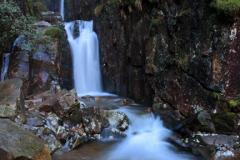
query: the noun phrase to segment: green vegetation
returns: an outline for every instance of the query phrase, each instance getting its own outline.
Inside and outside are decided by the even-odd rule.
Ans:
[[[103,4],[98,6],[94,9],[94,15],[97,17],[100,15],[103,8]]]
[[[240,105],[240,98],[238,97],[236,97],[230,100],[228,100],[228,105],[229,103],[230,108],[233,108]]]
[[[212,96],[213,98],[218,100],[219,102],[220,98],[220,93],[214,92],[211,94],[211,98]]]
[[[234,17],[236,14],[238,10],[239,12],[240,6],[240,1],[238,0],[213,0],[210,5],[211,7],[215,8],[218,12],[218,14],[222,14],[232,16]]]
[[[33,53],[39,50],[39,45],[41,44],[45,44],[50,43],[50,37],[46,36],[41,32],[37,32],[33,24],[34,24],[34,17],[28,14],[24,15],[21,11],[19,6],[14,2],[11,0],[4,0],[0,5],[0,13],[1,17],[0,22],[0,31],[1,29],[0,36],[1,49],[4,53],[6,51],[6,47],[8,42],[12,42],[11,37],[13,39],[21,35],[23,35],[25,39],[25,43],[23,48],[21,49],[25,49],[28,52],[29,60],[28,59],[29,65],[29,69],[33,69]],[[31,70],[29,72],[29,79],[30,83],[29,88],[29,94],[32,94],[33,88],[33,71]]]
[[[25,49],[27,47],[30,52],[34,52],[38,49],[37,45],[41,44],[50,40],[47,36],[44,37],[43,34],[36,31],[33,26],[34,21],[34,17],[30,15],[23,15],[18,5],[11,0],[7,1],[8,0],[4,0],[4,1],[0,6],[0,12],[1,16],[0,23],[0,30],[1,30],[0,34],[1,50],[5,51],[7,43],[8,43],[11,38],[15,38],[19,36],[19,35],[23,35],[26,39]]]
[[[46,29],[44,34],[53,38],[61,38],[62,32],[62,30],[56,27],[50,27]]]

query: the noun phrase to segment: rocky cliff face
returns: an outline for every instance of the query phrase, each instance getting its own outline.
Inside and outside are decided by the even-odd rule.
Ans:
[[[169,109],[180,110],[185,117],[195,113],[200,110],[205,109],[211,112],[220,112],[225,109],[231,111],[228,100],[238,97],[239,91],[239,82],[238,80],[240,67],[238,55],[239,49],[238,44],[240,22],[231,23],[221,18],[214,9],[209,6],[209,1],[199,0],[201,1],[173,0],[166,1],[152,0],[145,1],[139,0],[99,0],[85,1],[65,0],[66,19],[71,20],[79,19],[88,20],[93,19],[95,23],[95,30],[98,34],[100,42],[100,48],[102,59],[102,73],[107,91],[116,93],[133,98],[138,102],[144,102],[149,103],[153,102],[153,106],[156,111],[162,108]]]

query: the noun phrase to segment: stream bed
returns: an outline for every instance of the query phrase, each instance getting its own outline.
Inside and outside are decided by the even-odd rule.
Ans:
[[[120,102],[124,99],[116,96],[109,96],[107,97],[101,97],[101,100],[97,101],[93,100],[85,100],[85,104],[88,106],[93,106],[91,105],[99,106],[106,110],[110,110],[115,109],[124,112],[128,116],[130,121],[130,125],[128,129],[124,132],[128,136],[126,138],[115,140],[117,139],[92,139],[88,142],[86,142],[74,150],[70,150],[64,147],[55,152],[52,156],[52,160],[83,160],[81,159],[90,160],[177,160],[188,160],[200,159],[187,152],[182,148],[177,147],[171,143],[166,140],[172,136],[173,132],[163,127],[163,123],[160,119],[160,117],[155,117],[148,112],[148,106],[142,106],[135,104],[128,106],[120,106]]]

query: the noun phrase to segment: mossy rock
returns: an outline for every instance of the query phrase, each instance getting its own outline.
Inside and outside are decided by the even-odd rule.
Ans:
[[[238,130],[239,127],[235,126],[236,122],[240,121],[239,120],[239,119],[236,113],[230,112],[226,112],[228,113],[221,113],[221,114],[219,113],[210,115],[212,116],[212,120],[211,120],[214,124],[216,128],[217,132],[221,133],[225,132],[227,133],[234,132],[238,132],[239,128]]]
[[[51,36],[53,38],[61,38],[62,32],[62,30],[56,27],[50,27],[46,29],[44,34],[48,36]]]
[[[238,0],[213,0],[210,5],[212,7],[216,9],[218,13],[218,14],[222,15],[223,14],[227,16],[234,16],[232,17],[236,16],[237,13],[240,9],[240,1]]]

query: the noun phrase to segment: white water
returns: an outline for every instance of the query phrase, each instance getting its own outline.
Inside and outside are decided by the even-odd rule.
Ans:
[[[129,118],[131,123],[128,130],[125,131],[127,138],[125,139],[112,149],[107,156],[106,160],[187,160],[187,159],[191,160],[195,158],[190,155],[177,153],[177,149],[170,143],[165,141],[167,138],[171,136],[172,132],[168,129],[164,128],[162,122],[159,117],[155,118],[149,114],[150,115],[145,115],[139,116],[141,115],[136,114],[137,110],[129,110],[129,108],[123,108],[118,110],[125,112]]]
[[[61,0],[60,9],[60,16],[61,14],[63,21],[64,19],[64,0]]]
[[[1,81],[4,81],[5,76],[8,70],[9,61],[10,55],[10,53],[7,53],[2,56],[2,61],[1,76]]]
[[[76,89],[79,96],[88,94],[95,95],[102,94],[101,77],[100,70],[99,49],[99,45],[98,38],[96,34],[93,30],[93,21],[87,22],[89,21],[79,21],[79,30],[80,36],[74,39],[74,26],[75,22],[71,22],[65,23],[65,29],[67,33],[73,59],[74,76],[75,88]]]

